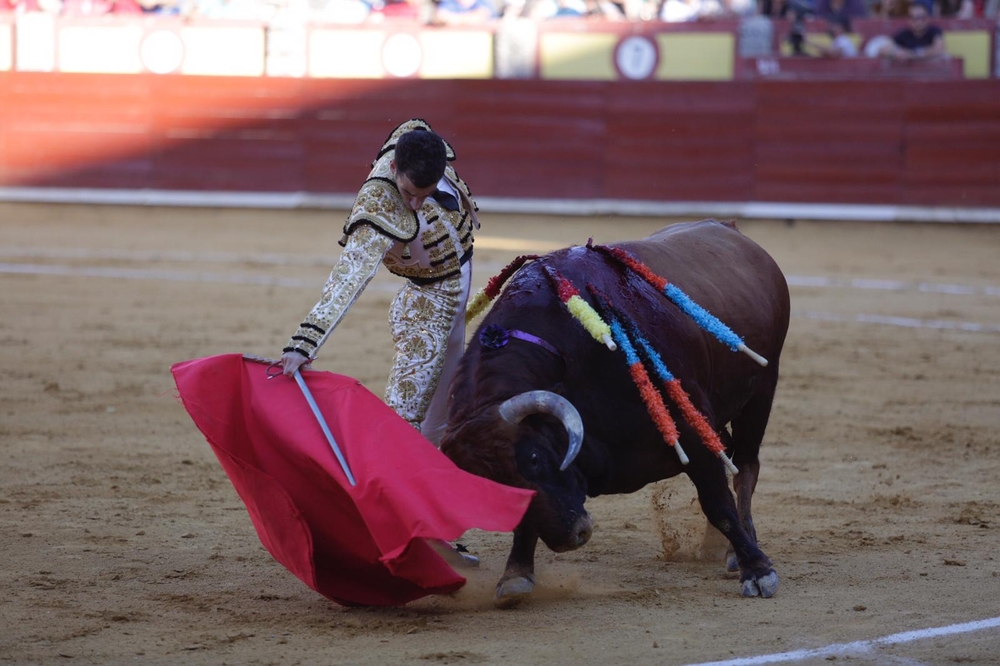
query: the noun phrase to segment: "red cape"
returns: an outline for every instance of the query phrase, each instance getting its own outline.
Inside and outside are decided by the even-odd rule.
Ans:
[[[501,485],[461,470],[357,380],[327,372],[306,371],[302,373],[358,484],[352,488],[294,379],[283,376],[267,379],[266,366],[233,353],[178,363],[171,368],[183,405],[208,441],[247,508],[262,544],[276,559],[311,588],[343,605],[400,605],[429,594],[450,593],[466,583],[423,539],[451,541],[473,527],[491,531],[512,531],[520,521],[534,493]]]

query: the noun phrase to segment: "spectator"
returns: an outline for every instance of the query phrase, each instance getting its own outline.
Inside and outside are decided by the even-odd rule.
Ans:
[[[883,19],[901,19],[908,17],[908,11],[911,1],[909,0],[875,0],[872,6],[872,14]]]
[[[484,23],[496,17],[497,13],[495,7],[490,0],[441,0],[436,6],[433,23],[447,25],[454,25]]]
[[[196,4],[194,11],[197,16],[214,19],[239,20],[262,20],[266,19],[265,8],[256,0],[195,0]]]
[[[930,23],[928,6],[922,2],[914,2],[909,9],[909,27],[895,34],[890,42],[886,41],[872,53],[872,49],[866,49],[870,54],[898,61],[926,60],[945,57],[943,34],[939,27]]]
[[[826,58],[858,57],[858,49],[854,42],[849,36],[851,29],[850,21],[846,17],[827,18],[827,33],[830,39],[828,43],[818,42],[807,35],[803,37],[803,50],[806,54]]]
[[[815,12],[817,17],[828,20],[839,19],[845,19],[849,21],[853,19],[864,18],[868,16],[868,9],[865,0],[817,0]]]
[[[694,21],[701,17],[702,9],[702,4],[701,0],[664,0],[659,15],[661,20],[668,23]]]
[[[773,19],[784,18],[791,10],[789,4],[784,0],[758,0],[758,14]]]
[[[665,0],[660,10],[660,20],[667,22],[681,22],[703,20],[736,19],[752,15],[757,11],[754,3],[748,0]]]
[[[143,13],[147,14],[162,15],[179,15],[181,11],[180,3],[176,0],[138,0],[138,3],[142,9]]]
[[[937,15],[943,18],[964,19],[974,18],[977,13],[976,3],[972,0],[936,0]]]
[[[660,8],[660,4],[659,0],[614,0],[613,4],[616,4],[627,19],[634,21],[644,21],[655,20],[658,16]]]
[[[587,9],[585,3],[580,0],[556,0],[553,18],[572,17],[581,17],[586,15]]]
[[[340,23],[355,24],[364,22],[368,17],[371,11],[371,6],[363,0],[317,0],[310,4],[312,19],[321,23]]]
[[[31,12],[43,11],[36,0],[0,0],[0,12],[12,12],[20,14]]]
[[[423,23],[431,22],[423,19],[426,7],[430,2],[432,10],[434,5],[430,0],[373,0],[371,4],[372,8],[372,14],[371,18],[377,21],[385,19],[409,19],[418,20]]]
[[[69,16],[97,16],[111,14],[142,14],[143,10],[136,0],[64,0],[61,14]]]
[[[608,0],[534,0],[526,14],[530,19],[537,20],[570,17],[593,18],[602,18],[606,20],[624,20],[625,16],[620,6]]]
[[[586,10],[585,16],[593,18],[602,18],[608,20],[618,21],[626,19],[624,6],[609,0],[585,0]]]

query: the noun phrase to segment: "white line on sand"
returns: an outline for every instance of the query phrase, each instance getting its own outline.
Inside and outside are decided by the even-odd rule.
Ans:
[[[800,661],[808,659],[825,658],[868,653],[874,648],[891,645],[895,645],[933,638],[993,629],[1000,627],[1000,616],[988,619],[945,626],[897,633],[869,640],[834,644],[819,648],[797,650],[788,652],[693,664],[687,666],[755,666],[769,664]]]

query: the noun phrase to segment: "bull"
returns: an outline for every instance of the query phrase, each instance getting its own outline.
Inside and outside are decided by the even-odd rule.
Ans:
[[[726,559],[729,570],[739,570],[742,596],[770,597],[777,591],[778,577],[769,558],[759,548],[750,505],[759,474],[759,451],[768,421],[778,379],[779,357],[787,331],[790,307],[787,283],[775,261],[731,222],[705,221],[670,225],[642,240],[616,243],[739,333],[749,347],[770,361],[765,367],[721,345],[651,285],[604,253],[580,246],[555,251],[525,266],[512,278],[471,339],[451,386],[448,424],[440,449],[461,469],[502,483],[537,491],[527,512],[514,532],[511,552],[495,593],[498,604],[507,605],[528,596],[535,586],[534,557],[538,539],[556,553],[581,547],[592,537],[593,520],[584,507],[586,497],[635,492],[650,483],[684,473],[693,481],[704,516],[732,545]],[[598,343],[568,313],[554,291],[550,277],[553,268],[575,285],[588,285],[609,296],[620,313],[634,321],[718,435],[737,469],[730,492],[725,464],[702,445],[696,432],[671,408],[688,462],[684,465],[655,426],[620,353]],[[511,332],[502,345],[482,339],[487,331]],[[581,287],[581,296],[597,307],[595,296]]]

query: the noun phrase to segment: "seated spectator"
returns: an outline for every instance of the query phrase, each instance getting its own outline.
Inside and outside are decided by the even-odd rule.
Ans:
[[[972,0],[936,0],[936,7],[937,9],[936,14],[942,18],[963,19],[975,18],[977,13],[981,13],[981,6],[977,8],[977,3]]]
[[[386,19],[407,19],[418,20],[423,23],[428,23],[430,19],[424,20],[428,9],[433,13],[436,4],[430,0],[371,0],[371,19],[375,21]]]
[[[783,18],[790,14],[791,10],[789,4],[784,0],[758,0],[758,14],[772,19]]]
[[[701,0],[664,0],[660,12],[660,19],[665,22],[685,22],[697,20],[700,16],[702,11]]]
[[[596,18],[613,21],[625,20],[625,16],[621,8],[609,0],[539,0],[532,5],[530,17],[535,20],[558,18]]]
[[[816,17],[829,20],[838,19],[845,19],[849,21],[853,19],[864,18],[868,16],[868,9],[865,0],[817,0],[815,11]]]
[[[553,18],[572,17],[581,17],[586,15],[587,11],[586,4],[580,0],[557,0]]]
[[[803,39],[803,50],[805,54],[826,58],[856,57],[858,53],[857,47],[849,35],[851,28],[849,19],[843,18],[828,18],[827,23],[827,33],[830,39],[828,43],[818,41],[806,35]]]
[[[908,10],[911,3],[910,0],[875,0],[871,7],[871,14],[876,17],[884,19],[901,19],[908,17]]]
[[[177,0],[137,0],[144,14],[165,15],[179,15],[181,12],[180,2]]]
[[[266,18],[264,8],[255,0],[195,0],[193,14],[202,17],[214,19],[239,20],[262,20]]]
[[[909,9],[909,27],[895,34],[890,42],[884,40],[878,48],[866,48],[867,54],[899,61],[925,60],[946,57],[944,46],[943,33],[939,27],[930,23],[928,6],[922,2],[914,2]],[[879,38],[873,38],[873,42]]]
[[[615,4],[625,18],[632,21],[645,21],[654,20],[658,17],[661,3],[660,0],[612,0],[612,4]]]
[[[63,0],[62,14],[68,16],[97,16],[111,14],[141,14],[143,10],[136,0]]]
[[[22,14],[22,13],[43,11],[36,0],[0,0],[0,12],[12,12]]]
[[[437,24],[452,25],[483,23],[495,18],[497,14],[495,7],[490,0],[441,0],[436,6],[433,22]]]
[[[662,21],[669,22],[682,22],[700,20],[736,19],[754,14],[756,10],[754,3],[747,0],[665,0],[661,7],[659,16]]]
[[[584,16],[586,12],[586,6],[583,0],[533,0],[526,9],[525,16],[533,20],[545,20],[554,18],[558,18],[580,16]]]
[[[601,18],[607,20],[620,21],[626,18],[624,6],[611,0],[586,0],[586,16],[592,18]]]
[[[312,19],[320,23],[356,24],[364,22],[371,12],[372,6],[362,0],[317,0],[310,3]]]

